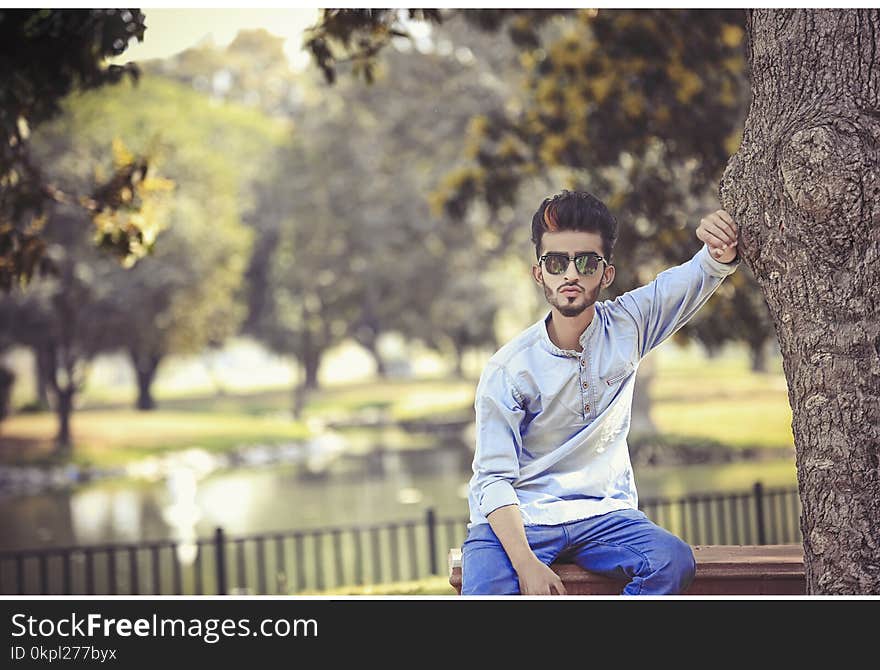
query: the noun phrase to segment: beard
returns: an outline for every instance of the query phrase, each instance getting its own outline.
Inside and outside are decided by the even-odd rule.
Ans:
[[[567,296],[554,291],[544,283],[543,285],[545,296],[548,302],[560,312],[564,317],[575,317],[579,315],[584,311],[594,305],[599,295],[601,284],[597,285],[590,293],[584,288],[580,294],[573,296]]]

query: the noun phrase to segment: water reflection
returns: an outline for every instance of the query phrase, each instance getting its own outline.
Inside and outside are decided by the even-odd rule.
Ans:
[[[196,542],[196,525],[202,515],[196,500],[197,494],[197,473],[189,467],[181,466],[170,471],[166,479],[166,491],[168,495],[168,501],[162,509],[162,518],[168,526],[171,539],[178,542],[176,550],[178,561],[184,565],[189,565],[193,563],[196,557],[198,550]]]

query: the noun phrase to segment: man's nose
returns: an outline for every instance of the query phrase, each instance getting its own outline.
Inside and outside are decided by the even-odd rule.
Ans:
[[[564,280],[568,281],[572,281],[579,278],[579,273],[576,268],[574,259],[570,258],[565,271],[564,276]]]

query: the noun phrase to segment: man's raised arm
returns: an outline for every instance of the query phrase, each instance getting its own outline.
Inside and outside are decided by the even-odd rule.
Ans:
[[[725,211],[720,210],[702,219],[696,231],[697,238],[706,243],[691,260],[662,272],[650,283],[619,296],[614,302],[615,306],[623,309],[635,322],[640,336],[639,353],[641,358],[684,325],[709,299],[724,278],[733,273],[737,267],[737,226]]]

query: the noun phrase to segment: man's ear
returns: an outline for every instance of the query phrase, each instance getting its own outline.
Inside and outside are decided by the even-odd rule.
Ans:
[[[532,265],[532,275],[534,279],[539,285],[543,285],[543,279],[542,270],[540,265]]]
[[[606,287],[610,286],[614,279],[616,274],[615,268],[611,265],[607,265],[603,273],[602,286]]]

